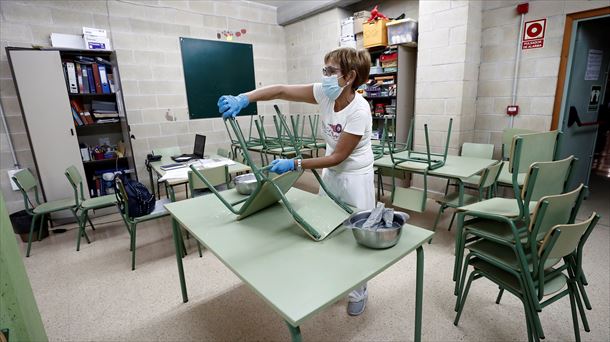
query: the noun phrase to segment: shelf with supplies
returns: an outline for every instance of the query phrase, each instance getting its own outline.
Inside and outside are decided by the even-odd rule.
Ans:
[[[84,161],[83,164],[87,166],[93,165],[108,164],[110,161],[111,163],[109,164],[114,164],[118,161],[122,161],[126,160],[126,157],[121,157],[117,158],[109,158],[97,160]]]
[[[84,135],[96,135],[105,134],[113,132],[120,132],[122,128],[120,120],[116,119],[118,120],[115,122],[100,123],[96,123],[88,125],[78,126],[76,127],[76,131],[79,136]]]
[[[394,99],[397,97],[394,95],[390,96],[363,96],[364,98],[368,100],[381,99]]]

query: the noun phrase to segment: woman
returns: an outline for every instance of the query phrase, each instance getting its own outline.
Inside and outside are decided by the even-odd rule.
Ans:
[[[325,54],[322,83],[302,85],[274,85],[261,88],[236,96],[221,96],[218,102],[219,110],[225,119],[235,116],[251,102],[274,100],[278,99],[318,104],[322,125],[322,133],[326,143],[326,152],[324,157],[305,159],[279,159],[273,161],[271,171],[279,174],[302,169],[323,169],[322,177],[329,190],[341,200],[359,210],[366,210],[375,208],[373,161],[374,162],[370,139],[372,127],[372,118],[368,102],[355,90],[368,79],[371,61],[368,52],[351,48],[340,48]],[[356,316],[364,311],[368,294],[364,284],[357,289],[351,292],[348,298],[348,314]]]

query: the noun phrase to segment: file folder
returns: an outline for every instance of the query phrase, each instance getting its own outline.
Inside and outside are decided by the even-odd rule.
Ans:
[[[89,85],[90,93],[96,93],[95,83],[94,81],[93,70],[91,65],[88,65],[87,67],[88,81]]]
[[[95,92],[99,94],[100,93],[102,93],[102,89],[100,75],[99,69],[97,63],[93,63],[92,66],[93,76],[94,78]]]
[[[103,93],[108,94],[110,93],[110,88],[107,76],[106,67],[105,65],[101,64],[97,64],[99,69],[100,79],[102,90]]]
[[[68,80],[69,90],[70,93],[78,93],[78,88],[76,75],[75,66],[73,62],[66,62],[66,71]]]

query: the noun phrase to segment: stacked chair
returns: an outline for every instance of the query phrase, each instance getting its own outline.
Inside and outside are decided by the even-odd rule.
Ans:
[[[497,284],[500,289],[497,304],[505,290],[517,296],[523,303],[528,331],[528,340],[538,340],[545,337],[538,314],[546,306],[567,295],[570,299],[576,339],[580,339],[577,316],[579,311],[586,331],[590,331],[582,303],[582,295],[586,307],[590,308],[584,287],[586,280],[581,267],[582,251],[585,241],[599,218],[595,213],[583,223],[574,223],[586,189],[582,185],[570,191],[566,189],[574,161],[573,157],[555,161],[560,133],[552,132],[515,135],[512,140],[507,166],[511,179],[515,198],[509,199],[495,197],[458,208],[458,229],[456,240],[454,274],[457,315],[454,324],[458,324],[472,281],[484,277]],[[471,265],[473,270],[466,282],[466,276]],[[558,292],[554,296],[545,300],[545,296]],[[470,250],[464,262],[465,249]],[[518,178],[524,174],[521,185]],[[567,285],[567,290],[561,291]]]
[[[407,149],[399,150],[399,145],[388,140],[386,143],[392,163],[391,176],[392,174],[392,190],[391,201],[393,206],[419,212],[424,212],[427,199],[427,180],[428,172],[443,166],[446,160],[451,133],[452,121],[450,118],[447,131],[447,136],[443,153],[432,153],[430,148],[428,128],[427,124],[424,125],[424,129],[426,148],[425,152],[414,151],[410,146],[412,138],[408,138]],[[407,170],[412,173],[422,174],[423,178],[423,189],[407,188],[398,187],[395,182],[400,175],[399,171]],[[413,137],[413,124],[410,130],[409,137]]]

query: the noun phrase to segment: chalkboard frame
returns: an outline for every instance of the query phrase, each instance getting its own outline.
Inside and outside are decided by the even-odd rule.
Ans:
[[[189,119],[216,118],[220,116],[217,105],[218,98],[223,95],[235,95],[255,89],[255,80],[253,50],[252,44],[180,37],[180,44],[189,115]],[[256,103],[252,103],[240,112],[240,116],[247,115],[257,115],[257,108]]]

